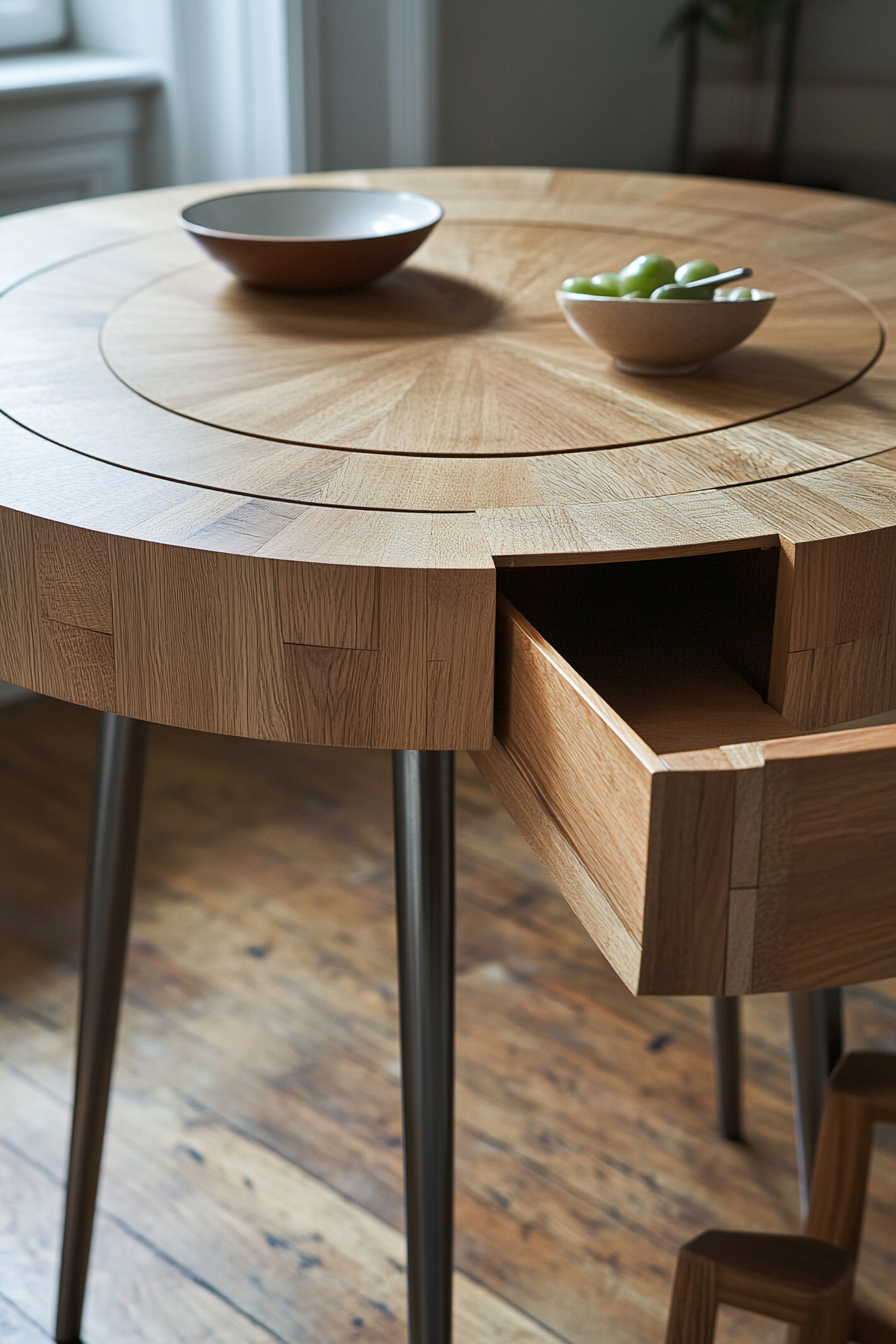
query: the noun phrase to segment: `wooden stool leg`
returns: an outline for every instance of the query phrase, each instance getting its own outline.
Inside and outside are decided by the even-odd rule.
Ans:
[[[718,1128],[722,1136],[730,1141],[739,1142],[743,1140],[742,1123],[742,1092],[740,1002],[738,997],[714,997],[712,1001],[713,1040],[716,1072]]]
[[[679,1254],[665,1340],[665,1344],[712,1344],[717,1311],[717,1280],[716,1267],[711,1261],[691,1254],[685,1246]]]
[[[829,1294],[827,1299],[806,1323],[791,1333],[797,1344],[848,1344],[850,1337],[850,1326],[852,1314],[852,1282],[847,1280]]]
[[[873,1137],[873,1116],[865,1100],[830,1088],[822,1128],[806,1226],[807,1234],[841,1247],[854,1263],[858,1255]]]
[[[792,1344],[848,1344],[853,1270],[848,1257],[842,1249],[808,1237],[716,1230],[709,1230],[684,1246],[680,1253],[666,1344],[708,1344],[712,1340],[717,1303],[790,1324]]]
[[[807,1220],[807,1233],[840,1248],[854,1268],[859,1252],[875,1123],[896,1123],[896,1055],[876,1052],[854,1052],[844,1057],[829,1081]],[[862,1340],[891,1337],[893,1331],[879,1323],[873,1313],[853,1310],[851,1339]]]

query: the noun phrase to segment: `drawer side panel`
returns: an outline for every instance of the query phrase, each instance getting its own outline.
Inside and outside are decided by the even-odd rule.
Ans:
[[[578,918],[626,986],[634,993],[638,992],[641,949],[597,884],[589,874],[555,818],[551,816],[543,801],[519,771],[502,745],[496,739],[489,751],[471,753],[473,760],[513,819]]]
[[[586,868],[634,938],[641,941],[648,865],[653,773],[663,767],[631,730],[558,656],[508,602],[499,603],[496,700],[496,737],[554,818],[559,819],[568,838]]]

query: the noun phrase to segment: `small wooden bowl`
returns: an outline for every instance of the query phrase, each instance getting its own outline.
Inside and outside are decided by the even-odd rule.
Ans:
[[[752,301],[711,300],[673,301],[616,298],[577,294],[559,290],[554,295],[570,326],[581,338],[613,356],[617,368],[624,373],[650,375],[680,375],[694,372],[707,360],[741,343],[761,324],[773,306],[776,295],[755,289]]]
[[[371,282],[398,266],[418,248],[442,217],[442,207],[430,198],[413,193],[341,188],[288,188],[235,193],[201,200],[183,209],[179,222],[211,256],[244,281],[264,287],[309,292],[351,289]]]

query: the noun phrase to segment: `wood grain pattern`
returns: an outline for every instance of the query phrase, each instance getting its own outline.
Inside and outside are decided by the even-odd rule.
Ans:
[[[0,612],[2,616],[2,652],[0,656],[0,677],[19,685],[34,689],[41,680],[37,633],[38,617],[37,585],[34,558],[33,520],[26,514],[4,508],[0,517]]]
[[[809,729],[877,713],[892,707],[896,560],[896,527],[888,527],[802,543],[782,540],[775,636],[769,690],[769,701],[798,726]]]
[[[382,691],[380,681],[379,653],[371,650],[286,644],[284,648],[286,689],[290,710],[290,730],[296,740],[338,746],[356,746],[366,744],[358,739],[376,735],[371,725],[379,725]]]
[[[408,187],[440,198],[447,218],[412,265],[360,295],[301,300],[245,292],[204,262],[172,225],[176,210],[208,189],[175,188],[0,220],[0,331],[0,675],[37,690],[165,723],[289,742],[488,750],[493,736],[495,570],[555,567],[547,606],[563,607],[568,565],[628,568],[636,560],[682,575],[681,600],[712,571],[680,567],[728,554],[778,555],[778,589],[736,649],[690,631],[695,613],[660,637],[639,598],[612,634],[620,657],[604,660],[599,639],[580,667],[536,622],[501,655],[497,730],[507,757],[494,772],[571,895],[642,991],[663,983],[662,944],[676,945],[682,985],[705,993],[820,983],[890,969],[882,883],[892,840],[873,793],[888,782],[889,752],[831,735],[807,753],[794,733],[895,707],[896,356],[880,335],[896,312],[894,208],[789,189],[612,173],[453,169],[334,175],[302,181]],[[655,248],[748,260],[783,299],[755,339],[694,379],[649,381],[614,374],[566,329],[552,302],[557,275]],[[814,837],[841,882],[864,835],[860,930],[848,948],[831,886],[803,952],[794,942],[810,896]],[[846,780],[856,791],[848,828],[824,828]]]
[[[755,944],[757,889],[732,886],[729,896],[724,985],[726,995],[741,996],[750,993],[752,987]]]
[[[498,621],[499,681],[496,708],[496,736],[562,828],[631,934],[640,942],[644,931],[644,890],[647,880],[650,820],[653,806],[653,777],[663,768],[657,757],[615,711],[508,603],[501,603]]]
[[[558,833],[553,847],[562,851],[561,835],[593,883],[576,886],[574,871],[551,867],[568,899],[583,907],[597,891],[593,929],[602,940],[603,901],[609,905],[640,949],[638,993],[723,992],[735,775],[726,759],[718,769],[671,770],[611,707],[507,602],[499,612],[499,688],[496,712],[499,763],[491,768],[482,756],[475,757],[518,823],[540,850],[549,817]],[[517,768],[518,781],[500,764],[505,753]]]
[[[41,682],[45,693],[63,698],[74,698],[77,702],[114,713],[117,705],[115,682],[115,657],[112,637],[104,633],[57,621],[40,619],[39,652],[41,664]]]
[[[479,743],[490,741],[493,727],[493,682],[487,677],[494,660],[495,594],[494,572],[489,569],[468,570],[452,569],[443,571],[431,570],[426,576],[427,741],[447,745],[455,741],[461,728]],[[467,699],[461,708],[459,697],[460,687],[466,688]]]
[[[767,323],[746,344],[689,379],[629,380],[569,329],[552,296],[564,275],[618,269],[641,250],[682,255],[701,251],[702,240],[522,224],[455,223],[448,219],[435,231],[408,265],[363,291],[327,297],[273,295],[244,287],[210,262],[159,280],[119,303],[103,325],[102,350],[110,366],[129,387],[160,406],[223,429],[318,447],[450,456],[542,454],[655,440],[715,429],[774,414],[837,390],[871,365],[880,348],[880,324],[858,298],[769,257],[753,263],[762,284],[780,295]],[[24,285],[18,303],[32,302]]]
[[[622,921],[613,906],[584,865],[576,850],[547,808],[537,791],[528,783],[501,742],[496,738],[489,751],[471,753],[472,758],[500,800],[517,822],[533,849],[584,926],[598,945],[619,977],[633,993],[637,993],[640,963],[640,945]]]
[[[379,595],[379,578],[376,570],[354,566],[332,566],[277,562],[276,567],[282,637],[286,643],[356,650],[377,650],[380,646]]]
[[[858,1259],[868,1191],[869,1171],[876,1124],[896,1122],[896,1055],[881,1052],[853,1051],[844,1056],[830,1078],[827,1090],[806,1223],[808,1235],[821,1238],[842,1249],[854,1266]]]
[[[35,550],[40,611],[42,618],[110,635],[112,631],[112,613],[108,539],[104,533],[62,527],[45,519],[36,519],[34,523]]]
[[[749,994],[752,985],[759,872],[762,855],[762,822],[765,779],[762,752],[755,743],[721,748],[736,770],[726,948],[725,993],[731,995]]]
[[[112,582],[116,660],[116,698],[120,713],[157,722],[169,719],[205,729],[268,738],[287,738],[282,649],[273,566],[186,549],[168,551],[145,543],[115,538],[112,549]]]
[[[684,1246],[679,1255],[665,1344],[713,1344],[718,1305],[724,1304],[795,1325],[794,1344],[848,1344],[852,1302],[852,1267],[847,1256],[838,1248],[816,1238],[771,1236],[766,1234],[708,1231]]]
[[[206,730],[343,745],[396,745],[437,749],[462,743],[479,748],[491,739],[494,570],[449,568],[472,559],[462,527],[444,531],[447,570],[295,565],[277,557],[290,554],[291,544],[269,545],[270,558],[236,554],[224,558],[207,548],[179,548],[68,528],[15,513],[0,534],[0,571],[10,596],[4,605],[5,676],[11,681],[92,706],[153,720],[201,726]],[[356,716],[335,705],[331,688],[295,687],[296,645],[340,648],[353,639],[373,644],[378,669],[375,695],[355,699]],[[422,559],[440,552],[437,529],[417,549]],[[322,718],[307,717],[311,704],[318,704]],[[160,534],[142,521],[138,531]],[[41,610],[59,613],[60,620],[40,615]],[[284,657],[292,670],[287,680]]]
[[[135,246],[143,265],[164,275],[166,267],[177,269],[193,255],[187,240],[174,234],[116,248],[72,264],[78,276],[57,273],[36,281],[14,333],[27,346],[7,394],[15,400],[18,415],[51,435],[96,454],[99,443],[112,458],[149,470],[164,462],[181,474],[193,460],[204,472],[214,442],[215,483],[257,491],[264,476],[267,492],[297,498],[330,498],[334,503],[408,507],[411,477],[418,507],[473,507],[484,504],[550,504],[556,499],[554,467],[545,469],[550,498],[541,501],[539,483],[524,465],[473,471],[464,461],[430,463],[424,479],[420,464],[345,464],[344,454],[306,448],[285,453],[282,447],[251,436],[211,436],[200,427],[129,396],[98,357],[94,332],[84,325],[84,307],[112,307],[135,283],[135,263],[127,259]],[[852,388],[826,399],[823,416],[799,410],[778,416],[757,435],[747,425],[728,442],[714,441],[711,459],[694,452],[689,439],[658,446],[656,487],[687,489],[783,474],[843,459],[845,438],[855,429],[857,413],[864,425],[860,453],[889,445],[886,389],[893,381],[879,378],[876,365],[867,375],[874,397],[856,400]],[[77,406],[64,405],[46,389],[29,397],[28,389],[38,377],[51,339],[59,346],[54,366],[56,380],[69,376],[78,384]],[[606,463],[593,467],[594,486],[630,492],[637,452],[614,450],[620,461],[605,485]],[[36,310],[43,309],[49,322],[56,323],[68,303],[72,321],[55,335],[43,329],[27,375],[28,344],[34,340]],[[499,173],[482,177],[496,184],[490,213],[500,217],[504,205],[498,196],[506,178]],[[823,432],[844,397],[842,433]],[[547,222],[556,217],[562,194],[562,174],[554,184],[557,201],[547,209]],[[625,401],[614,393],[614,416],[627,414]],[[712,389],[704,389],[697,406],[712,404]],[[679,240],[681,246],[712,241],[703,237]],[[706,215],[694,213],[688,223],[706,225]],[[153,445],[133,430],[144,423]],[[545,204],[535,195],[529,205],[539,213]],[[437,178],[450,192],[452,174]],[[600,208],[592,211],[594,225],[599,223]],[[830,332],[830,323],[820,323],[819,332]],[[13,322],[13,307],[6,308],[7,320]],[[121,419],[116,433],[112,413]],[[785,432],[792,420],[795,433]],[[22,298],[10,295],[12,306]]]
[[[737,770],[735,789],[735,807],[736,821],[732,837],[731,874],[732,887],[749,889],[758,883],[761,848],[761,826],[764,776],[762,772],[762,755],[760,751],[743,752],[729,746],[724,752]]]
[[[790,718],[801,727],[811,729],[835,722],[844,722],[884,712],[892,708],[894,699],[893,660],[896,644],[893,633],[842,644],[801,651],[788,655],[786,704]]]
[[[701,987],[700,991],[715,995],[724,993],[735,783],[733,771],[694,768],[657,776],[652,818],[646,887],[640,991],[676,994],[685,983]]]
[[[86,1339],[144,1344],[253,1344],[303,1335],[310,1344],[403,1344],[402,1187],[388,756],[370,751],[331,751],[153,727],[140,871],[93,1269]],[[477,1344],[595,1344],[595,1328],[628,1344],[658,1344],[664,1331],[678,1246],[709,1226],[798,1231],[786,1005],[780,995],[743,1001],[750,1146],[727,1144],[714,1131],[710,1014],[701,1000],[634,999],[598,951],[477,771],[459,756],[457,1251],[458,1336]],[[0,1224],[0,1305],[31,1322],[45,1344],[50,1335],[78,993],[75,969],[96,716],[51,700],[34,700],[4,713],[0,744],[0,923],[0,1157],[5,1216]],[[890,1322],[896,1317],[896,1159],[881,1133],[862,1243],[859,1292]],[[867,1050],[896,1044],[896,983],[845,991],[850,1044]],[[742,1344],[767,1344],[770,1322],[746,1317],[719,1321]]]
[[[895,973],[896,932],[891,876],[896,860],[896,828],[890,803],[896,788],[896,729],[886,727],[793,737],[794,727],[763,704],[745,680],[715,654],[660,645],[652,663],[640,652],[641,670],[622,652],[606,661],[591,684],[503,598],[499,624],[496,762],[477,754],[476,760],[577,911],[594,907],[588,926],[615,966],[620,956],[602,913],[607,902],[638,947],[638,993],[743,993],[850,983]],[[749,722],[775,727],[774,739],[725,745]],[[682,715],[681,685],[696,688]],[[569,850],[576,862],[559,860]]]
[[[85,1339],[133,1344],[254,1344],[301,1335],[311,1344],[400,1344],[405,1337],[401,1236],[401,1165],[388,756],[378,752],[305,748],[154,727],[136,902]],[[793,1153],[786,1004],[780,996],[757,996],[743,1003],[750,1147],[726,1143],[715,1134],[709,1013],[701,1000],[633,998],[598,951],[482,778],[463,756],[458,758],[459,900],[456,1257],[459,1336],[473,1344],[595,1344],[595,1328],[628,1344],[662,1341],[678,1246],[709,1226],[796,1232],[799,1216]],[[4,1214],[0,1227],[0,1335],[6,1344],[8,1312],[34,1326],[17,1344],[47,1343],[51,1333],[77,1006],[76,963],[96,716],[54,700],[35,700],[4,713],[0,745],[0,926],[0,1156]],[[860,1267],[860,1291],[892,1322],[896,1271],[896,1160],[880,1136]],[[889,982],[846,992],[850,1043],[865,1049],[896,1042],[896,986]],[[740,1344],[768,1344],[769,1321],[732,1320]]]
[[[757,942],[752,985],[754,991],[768,985],[799,988],[872,978],[887,959],[895,933],[891,875],[896,847],[889,790],[896,785],[896,733],[892,729],[871,739],[838,741],[842,734],[820,734],[800,741],[763,744],[765,783],[763,814],[763,852],[757,901]],[[765,926],[760,955],[760,926]]]

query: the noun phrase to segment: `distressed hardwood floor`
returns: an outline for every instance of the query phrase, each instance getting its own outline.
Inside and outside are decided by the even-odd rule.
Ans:
[[[298,748],[154,728],[136,911],[85,1330],[86,1344],[267,1344],[271,1342],[397,1344],[404,1339],[400,1126],[388,757],[385,753]],[[661,1344],[677,1246],[709,1225],[795,1231],[797,1214],[784,1003],[776,996],[746,1005],[747,1147],[716,1138],[707,1008],[703,1000],[633,1000],[609,970],[465,757],[459,773],[459,904],[457,1282],[457,1344]],[[77,951],[95,716],[57,702],[37,699],[2,712],[0,727],[0,1340],[20,1344],[47,1341],[52,1319],[72,1065]],[[878,1140],[861,1274],[864,1297],[896,1319],[896,1144],[885,1132]],[[848,1043],[896,1049],[896,987],[889,983],[848,992]],[[782,1327],[729,1313],[719,1337],[742,1344],[782,1340]]]

